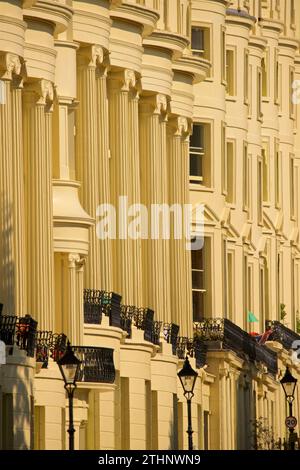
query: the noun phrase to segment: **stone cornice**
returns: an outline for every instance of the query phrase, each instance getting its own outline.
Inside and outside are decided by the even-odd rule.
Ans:
[[[110,14],[111,18],[123,21],[131,22],[135,23],[143,29],[143,37],[150,35],[154,29],[156,24],[159,19],[159,13],[156,11],[143,6],[138,4],[127,3],[123,3],[115,9],[111,10]]]
[[[254,47],[263,51],[265,50],[267,44],[267,40],[262,36],[250,35],[249,40],[249,47]]]
[[[172,53],[174,59],[179,58],[182,54],[183,50],[189,45],[189,40],[187,37],[179,35],[174,33],[156,30],[148,38],[144,39],[143,44],[145,47],[150,46],[161,49],[164,49]]]
[[[207,60],[191,55],[184,55],[174,62],[172,67],[174,71],[177,71],[191,75],[193,78],[193,83],[199,83],[203,81],[207,76],[209,70],[212,64]]]
[[[35,18],[53,23],[55,26],[55,33],[60,33],[66,30],[72,18],[73,14],[73,9],[66,5],[58,2],[54,2],[49,0],[37,0],[34,5],[29,8],[24,9],[24,16]]]
[[[262,28],[263,29],[270,30],[279,34],[283,31],[283,25],[281,21],[272,19],[265,18],[261,18],[263,19],[260,19],[260,25]]]
[[[226,23],[240,24],[240,25],[248,27],[249,29],[252,28],[253,24],[257,21],[255,17],[248,14],[247,12],[234,9],[227,9],[226,12]]]

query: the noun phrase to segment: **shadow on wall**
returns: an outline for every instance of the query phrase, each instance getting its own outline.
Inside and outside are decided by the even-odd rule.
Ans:
[[[34,445],[34,435],[33,431],[34,413],[33,385],[34,365],[34,359],[26,357],[26,351],[20,351],[17,346],[6,346],[6,365],[0,365],[0,450],[26,450],[33,449]]]
[[[253,450],[255,443],[255,437],[253,434],[253,429],[252,422],[256,416],[256,393],[252,385],[252,380],[246,373],[242,373],[236,385],[237,389],[237,399],[236,408],[237,412],[236,419],[237,450]]]

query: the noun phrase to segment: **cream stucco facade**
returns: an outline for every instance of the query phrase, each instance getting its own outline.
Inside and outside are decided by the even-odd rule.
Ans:
[[[218,450],[249,449],[253,444],[251,421],[263,418],[276,439],[287,437],[285,398],[279,382],[288,364],[294,376],[300,378],[300,363],[292,352],[293,342],[300,339],[300,105],[296,101],[300,80],[300,2],[289,0],[5,0],[0,3],[0,296],[2,307],[0,337],[6,344],[6,365],[0,365],[0,449],[67,449],[68,408],[63,383],[56,361],[65,348],[67,337],[83,363],[74,403],[75,449],[187,449],[187,409],[177,374],[187,353],[198,375],[192,409],[194,449]],[[110,204],[117,208],[125,195],[128,207],[139,202],[149,209],[154,204],[204,205],[204,249],[187,251],[185,239],[136,239],[122,237],[99,239],[100,204]],[[294,402],[294,415],[300,420],[300,386]],[[192,236],[197,238],[200,229],[193,210]],[[260,341],[252,337],[267,331],[271,334]],[[122,219],[117,220],[117,231],[122,230]]]

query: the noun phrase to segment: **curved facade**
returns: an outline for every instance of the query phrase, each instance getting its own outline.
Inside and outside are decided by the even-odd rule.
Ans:
[[[254,445],[251,422],[263,419],[276,440],[285,438],[285,403],[279,381],[288,364],[296,377],[300,375],[299,361],[292,353],[293,342],[300,339],[299,159],[300,155],[298,84],[300,77],[300,8],[297,1],[249,0],[96,0],[4,0],[0,7],[0,302],[4,304],[0,320],[0,337],[6,344],[6,364],[0,367],[0,391],[3,427],[0,449],[67,449],[68,407],[56,360],[65,352],[67,337],[82,363],[74,404],[75,449],[187,449],[187,408],[177,375],[187,354],[198,375],[192,406],[194,449],[247,449]],[[204,247],[197,251],[186,250],[187,240],[179,237],[124,237],[124,223],[132,221],[137,212],[129,212],[134,204],[141,204],[149,213],[154,205],[183,206],[192,203],[191,238],[200,238],[202,229],[196,217],[196,208],[202,205],[204,218]],[[117,215],[115,229],[106,226],[106,237],[99,237],[105,215],[113,208],[119,211],[125,203],[127,220]],[[293,413],[300,419],[298,390]]]

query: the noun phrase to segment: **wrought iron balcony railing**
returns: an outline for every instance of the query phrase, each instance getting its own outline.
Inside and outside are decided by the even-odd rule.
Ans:
[[[73,346],[72,348],[77,358],[82,362],[80,370],[79,381],[84,382],[110,383],[114,383],[115,379],[115,369],[113,355],[113,349],[98,347],[83,347]]]
[[[196,337],[192,338],[184,337],[177,337],[177,348],[176,352],[179,359],[184,359],[188,355],[196,359],[196,367],[199,368],[203,367],[206,363],[206,358],[207,346],[204,341]]]
[[[175,357],[177,350],[177,340],[179,332],[179,326],[175,324],[171,323],[164,323],[163,327],[163,331],[164,337],[167,342],[168,343],[172,345],[172,352]]]
[[[291,350],[294,341],[300,341],[300,335],[288,328],[284,325],[278,321],[266,320],[265,327],[266,331],[273,330],[268,339],[270,341],[277,341],[283,345],[286,350]]]
[[[64,354],[66,350],[67,342],[67,336],[63,334],[55,334],[51,331],[37,331],[36,342],[36,362],[42,363],[42,368],[48,368],[49,356],[55,361],[61,358]]]
[[[23,317],[19,317],[11,315],[0,315],[0,338],[5,344],[10,346],[17,345],[21,349],[26,351],[28,357],[34,357],[36,340],[37,323],[31,316],[27,315]]]
[[[144,330],[144,339],[155,344],[159,345],[159,340],[162,323],[158,321],[154,321],[154,311],[150,309],[144,308],[138,308],[134,306],[129,306],[121,305],[121,325],[124,331],[127,331],[129,337],[131,337],[132,331],[132,325],[139,329]]]
[[[84,319],[85,323],[92,324],[101,324],[103,315],[109,316],[110,321],[110,325],[116,327],[121,327],[121,296],[115,293],[91,289],[84,289]]]
[[[269,373],[276,374],[277,370],[277,356],[275,352],[265,346],[259,345],[253,337],[229,320],[227,319],[217,318],[215,319],[206,319],[201,322],[194,323],[195,336],[207,343],[208,348],[213,349],[213,348],[228,349],[234,351],[238,356],[251,361],[260,361],[266,365]]]

